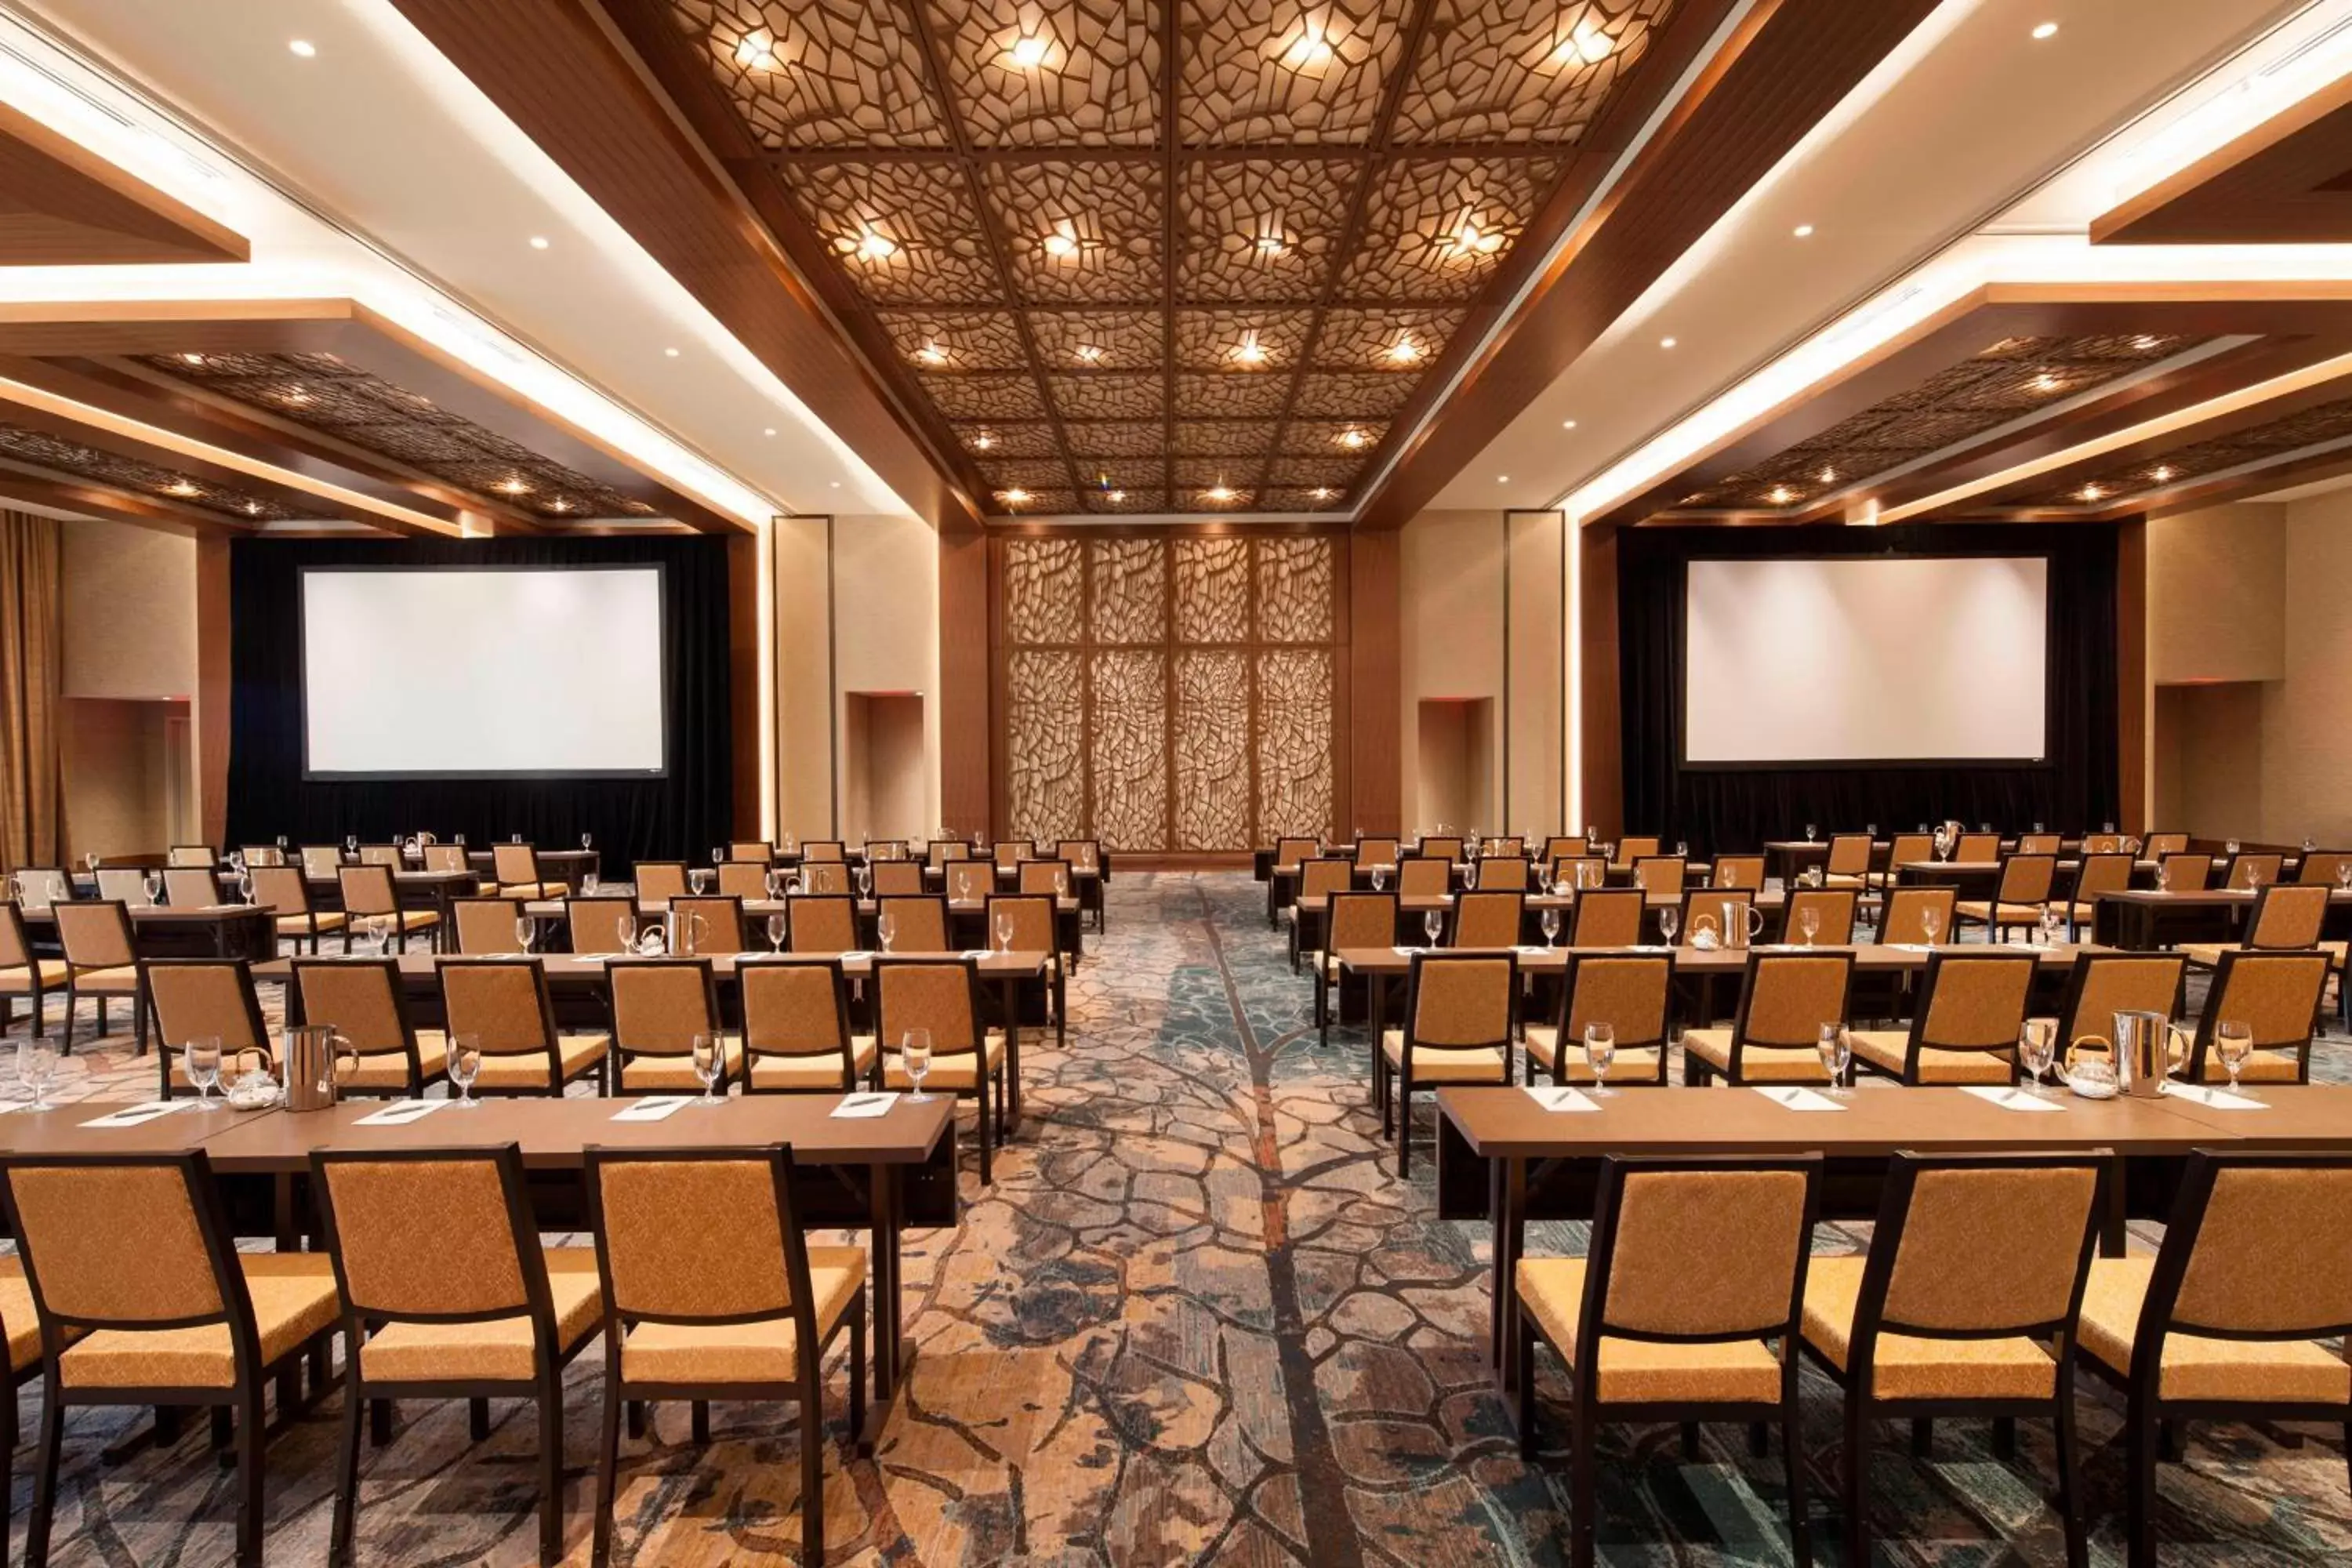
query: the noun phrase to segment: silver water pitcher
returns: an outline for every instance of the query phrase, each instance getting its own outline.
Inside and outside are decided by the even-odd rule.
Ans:
[[[2185,1033],[2163,1013],[2149,1011],[2116,1011],[2113,1016],[2115,1059],[2120,1091],[2140,1098],[2156,1098],[2163,1092],[2163,1085],[2175,1068],[2185,1062],[2188,1042]]]
[[[322,1110],[337,1103],[339,1071],[358,1069],[359,1057],[347,1037],[327,1026],[290,1026],[282,1032],[279,1058],[284,1079],[284,1106],[290,1111]]]

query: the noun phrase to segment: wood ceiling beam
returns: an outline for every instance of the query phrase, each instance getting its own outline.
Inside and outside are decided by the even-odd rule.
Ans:
[[[2094,219],[2088,232],[2095,245],[2337,242],[2352,240],[2352,77],[2346,75]]]
[[[255,528],[202,508],[192,507],[26,464],[0,458],[0,500],[122,522],[183,536],[230,537],[252,533]]]
[[[0,265],[22,266],[236,263],[251,259],[247,238],[6,103],[0,103]]]

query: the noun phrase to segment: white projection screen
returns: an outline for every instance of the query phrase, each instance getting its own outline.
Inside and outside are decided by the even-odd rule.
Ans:
[[[2041,556],[1694,559],[1687,565],[1684,735],[1684,763],[1696,766],[2040,762],[2047,757],[2048,561]]]
[[[666,772],[662,569],[643,567],[305,569],[300,573],[306,778],[654,777]]]

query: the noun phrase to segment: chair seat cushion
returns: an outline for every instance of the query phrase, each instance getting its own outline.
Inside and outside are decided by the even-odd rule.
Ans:
[[[740,1324],[703,1325],[645,1322],[628,1331],[622,1347],[622,1377],[626,1383],[682,1384],[792,1383],[799,1377],[797,1333],[794,1324],[788,1319]],[[809,1247],[810,1281],[818,1336],[828,1335],[857,1297],[866,1279],[866,1253],[861,1247]]]
[[[535,1376],[533,1331],[528,1315],[465,1323],[391,1322],[367,1341],[361,1352],[362,1375],[372,1382],[418,1383],[474,1381],[528,1382]],[[593,1247],[549,1247],[544,1252],[557,1342],[549,1348],[551,1355],[562,1355],[599,1327],[604,1316],[601,1281]]]
[[[71,981],[76,990],[83,994],[93,994],[100,992],[115,994],[131,994],[136,993],[139,973],[134,965],[81,968],[72,973]]]
[[[527,881],[499,885],[496,896],[530,900],[556,899],[565,897],[569,890],[568,884],[561,881]]]
[[[1604,1404],[1691,1402],[1777,1404],[1781,1397],[1782,1365],[1761,1340],[1700,1343],[1669,1343],[1604,1337],[1600,1348],[1598,1397]],[[1584,1259],[1545,1258],[1520,1259],[1516,1275],[1516,1299],[1574,1371],[1581,1359],[1576,1335],[1581,1319],[1586,1265]]]
[[[546,1088],[548,1081],[548,1058],[543,1051],[515,1053],[484,1053],[475,1087],[478,1089],[500,1090]],[[559,1036],[562,1079],[567,1082],[604,1060],[610,1042],[604,1034]]]
[[[229,1330],[225,1323],[152,1331],[107,1330],[92,1332],[63,1353],[59,1364],[62,1381],[69,1387],[173,1388],[226,1388],[236,1382]],[[254,1313],[263,1364],[269,1366],[339,1320],[340,1306],[331,1258],[323,1253],[239,1255]]]
[[[2256,1048],[2241,1066],[2240,1082],[2249,1084],[2294,1084],[2301,1081],[2297,1052]],[[2210,1084],[2226,1084],[2229,1076],[2217,1053],[2209,1050],[2203,1069],[2204,1082]]]
[[[2051,1398],[2055,1391],[2055,1360],[2028,1337],[1958,1341],[1882,1331],[1877,1338],[1869,1386],[1872,1396],[1886,1400]],[[1842,1372],[1852,1373],[1849,1350],[1866,1259],[1855,1257],[1813,1258],[1809,1264],[1803,1300],[1802,1329],[1805,1340]]]
[[[393,1090],[405,1091],[408,1082],[408,1062],[404,1051],[362,1053],[357,1069],[341,1068],[337,1080],[341,1087],[363,1092]],[[437,1030],[417,1030],[416,1038],[420,1079],[428,1083],[446,1074],[447,1046],[445,1035]]]
[[[1618,1047],[1610,1068],[1610,1079],[1622,1082],[1646,1082],[1659,1079],[1660,1048],[1653,1047]],[[1531,1058],[1547,1068],[1553,1068],[1558,1052],[1558,1030],[1551,1026],[1527,1026],[1525,1046]],[[1564,1062],[1559,1065],[1559,1076],[1566,1081],[1582,1083],[1596,1081],[1579,1039]]]
[[[951,1054],[935,1050],[930,1067],[925,1077],[925,1088],[956,1090],[971,1089],[978,1087],[980,1058],[970,1051]],[[992,1076],[1000,1069],[1004,1057],[1004,1038],[1002,1031],[989,1030],[984,1035],[983,1050],[987,1071]],[[904,1070],[901,1057],[894,1053],[884,1059],[885,1086],[894,1089],[911,1089],[911,1080]]]
[[[1989,900],[1959,900],[1955,907],[1957,916],[2000,924],[2037,924],[2042,916],[2043,906],[2039,904],[2002,902],[1996,912]]]
[[[841,1088],[843,1058],[837,1052],[806,1056],[754,1055],[751,1059],[750,1083],[753,1089],[818,1091]],[[852,1036],[850,1057],[853,1079],[863,1083],[870,1075],[878,1053],[874,1036]]]
[[[43,959],[31,964],[0,968],[0,994],[26,994],[32,991],[37,972],[41,985],[44,989],[64,985],[69,973],[69,966],[62,961]]]
[[[2159,1396],[2167,1400],[2352,1404],[2352,1369],[2341,1356],[2309,1341],[2265,1342],[2221,1340],[2175,1331],[2167,1336],[2160,1366]],[[2119,1373],[2127,1373],[2143,1303],[2152,1277],[2154,1258],[2094,1259],[2082,1306],[2079,1334],[2082,1349]]]
[[[699,1091],[702,1086],[689,1054],[625,1054],[621,1065],[621,1087],[624,1093]],[[730,1083],[740,1078],[742,1053],[740,1038],[730,1035],[722,1038],[727,1078]]]
[[[1742,1053],[1740,1081],[1762,1083],[1828,1083],[1830,1075],[1821,1063],[1818,1052],[1809,1047],[1780,1047],[1748,1046]],[[1726,1028],[1696,1028],[1685,1030],[1685,1050],[1725,1076],[1730,1075],[1732,1030]]]
[[[341,911],[316,911],[306,914],[276,916],[276,930],[280,935],[309,934],[313,931],[324,931],[341,930],[348,923],[349,917]]]
[[[1411,1057],[1413,1082],[1424,1085],[1508,1082],[1507,1067],[1504,1052],[1496,1047],[1480,1047],[1455,1048],[1416,1045]],[[1383,1051],[1391,1068],[1402,1070],[1404,1058],[1404,1037],[1402,1029],[1388,1029],[1383,1034]]]
[[[11,1256],[0,1259],[0,1330],[5,1330],[10,1373],[20,1372],[39,1359],[41,1352],[40,1326],[20,1258]]]
[[[1957,1049],[1926,1047],[1920,1050],[1919,1082],[1936,1085],[2007,1085],[2013,1081],[2010,1051]],[[1909,1036],[1907,1030],[1850,1030],[1855,1058],[1890,1075],[1899,1076],[1906,1070]]]

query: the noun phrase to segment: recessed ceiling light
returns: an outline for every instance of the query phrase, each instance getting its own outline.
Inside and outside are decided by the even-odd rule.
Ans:
[[[183,353],[179,356],[183,362],[190,365],[202,365],[205,362],[204,353],[192,352]]]
[[[1801,239],[1811,237],[1815,232],[1814,225],[1808,223],[1797,226],[1792,231],[1794,237]]]
[[[1010,505],[1017,506],[1026,502],[1031,499],[1029,492],[1020,487],[1014,487],[998,492],[998,498]]]
[[[2134,338],[2134,346],[2143,352],[2151,351],[2160,345],[2161,338],[2152,334],[2143,334]]]
[[[1231,352],[1231,358],[1236,363],[1247,365],[1263,364],[1268,357],[1268,352],[1259,341],[1255,331],[1245,333]]]
[[[2175,475],[2176,470],[2168,465],[2160,465],[2151,471],[2151,479],[2159,483],[2168,482]]]
[[[1100,363],[1105,356],[1106,351],[1102,346],[1091,343],[1082,343],[1076,346],[1073,352],[1076,357],[1081,362],[1091,364]]]
[[[1660,339],[1660,348],[1666,350],[1674,350],[1677,345],[1678,340],[1671,335]]]
[[[1081,247],[1074,235],[1063,230],[1055,230],[1047,234],[1041,242],[1045,254],[1059,259],[1066,259],[1076,255]]]
[[[1565,430],[1575,430],[1578,426],[1578,421],[1571,418],[1563,421],[1561,427]]]
[[[764,437],[772,437],[778,433],[774,427],[764,427],[762,433]]]
[[[677,347],[666,347],[664,351],[666,357],[674,358],[679,357],[680,352]]]
[[[1319,26],[1311,25],[1281,55],[1282,63],[1293,70],[1304,72],[1318,70],[1330,63],[1336,52]]]
[[[1588,21],[1580,24],[1571,36],[1554,50],[1550,58],[1554,64],[1563,66],[1580,61],[1594,65],[1609,57],[1615,47],[1615,40]]]
[[[1509,483],[1510,476],[1506,474],[1496,476],[1496,483]]]
[[[1349,427],[1339,432],[1334,438],[1337,443],[1350,449],[1360,448],[1369,443],[1370,436],[1360,428]]]
[[[289,41],[288,47],[290,52],[299,58],[314,58],[318,52],[315,44],[305,38],[295,38]]]
[[[1775,506],[1785,505],[1793,499],[1793,493],[1787,486],[1776,486],[1768,494],[1767,500]]]
[[[992,448],[994,444],[994,437],[987,432],[982,432],[972,437],[971,444],[974,449],[985,451]]]
[[[500,482],[494,488],[506,494],[518,496],[529,493],[531,487],[519,476],[510,476]]]
[[[2057,391],[2062,384],[2056,375],[2045,372],[2035,376],[2032,384],[2032,390],[2046,394]]]
[[[570,509],[570,503],[566,499],[558,497],[551,503],[551,510],[558,513],[567,513]]]
[[[854,241],[854,252],[861,259],[870,261],[885,260],[895,254],[899,247],[894,240],[870,227],[864,228]]]
[[[1126,498],[1126,493],[1123,489],[1113,489],[1106,492],[1108,500],[1115,504],[1123,502]]]
[[[1423,352],[1419,344],[1408,336],[1400,336],[1386,352],[1386,357],[1392,362],[1402,363],[1413,363],[1421,357]]]
[[[243,509],[247,515],[258,516],[262,509],[259,501],[248,500],[245,505]]]
[[[1311,493],[1313,499],[1319,500],[1329,500],[1336,492],[1328,487],[1317,487]]]
[[[738,43],[733,52],[736,62],[748,69],[764,71],[775,69],[777,63],[773,36],[765,29],[757,29],[745,35]]]
[[[2100,485],[2093,483],[2083,487],[2080,492],[2081,498],[2086,501],[2095,501],[2103,498],[2105,492]]]
[[[1204,497],[1212,501],[1223,502],[1234,499],[1234,492],[1221,480],[1204,492]]]
[[[1024,69],[1034,69],[1046,62],[1050,49],[1050,40],[1044,36],[1027,35],[1017,39],[1006,52],[1005,58],[1015,67]]]
[[[544,251],[550,248],[551,242],[545,236],[531,236],[529,240],[530,247],[536,250]]]
[[[1832,467],[1826,467],[1820,471],[1819,478],[1821,483],[1827,484],[1834,484],[1837,479],[1837,470]]]
[[[1505,235],[1492,230],[1483,230],[1466,218],[1455,230],[1441,237],[1440,246],[1458,256],[1490,256],[1499,250],[1505,243]]]
[[[2058,24],[2053,21],[2046,21],[2034,26],[2031,36],[2037,40],[2045,40],[2056,35],[2059,29]]]
[[[297,405],[306,404],[310,396],[301,385],[298,384],[289,388],[284,395],[288,403]]]
[[[1264,233],[1255,237],[1253,243],[1255,249],[1265,255],[1278,255],[1286,248],[1286,241],[1280,233]]]
[[[927,341],[915,356],[925,363],[933,364],[946,363],[950,357],[948,351],[935,341]]]
[[[166,493],[179,497],[191,497],[200,493],[199,487],[189,480],[179,479],[166,487]]]

